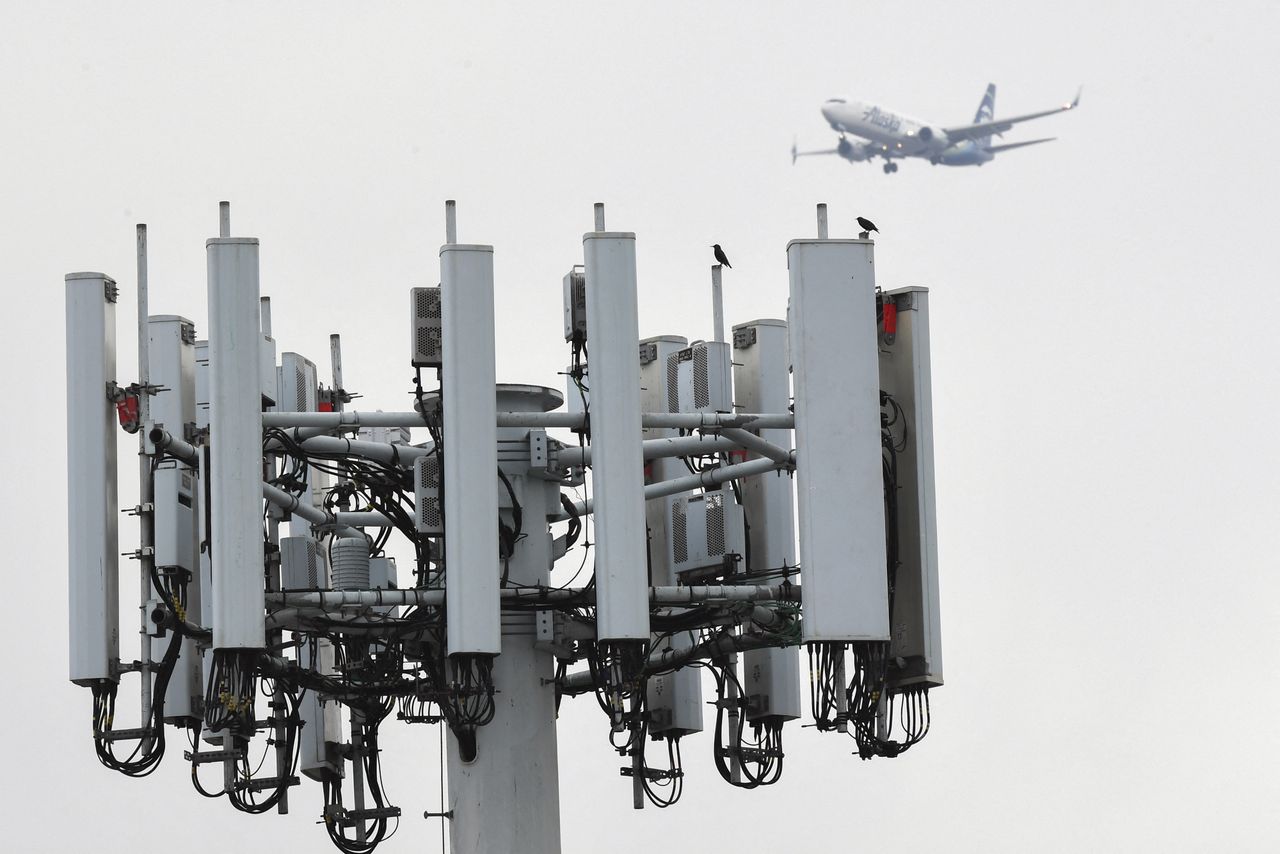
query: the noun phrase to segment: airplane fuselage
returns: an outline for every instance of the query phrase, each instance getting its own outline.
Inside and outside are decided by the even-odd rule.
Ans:
[[[887,160],[911,157],[924,157],[935,163],[949,165],[979,165],[993,159],[993,155],[969,139],[952,143],[941,130],[915,118],[863,102],[841,99],[831,99],[822,106],[822,114],[832,129],[841,134],[851,134],[866,140],[866,144],[857,147],[861,159],[881,157]]]

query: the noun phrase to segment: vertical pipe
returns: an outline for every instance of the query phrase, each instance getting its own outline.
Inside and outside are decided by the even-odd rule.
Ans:
[[[722,288],[722,267],[719,263],[711,267],[712,277],[713,339],[716,342],[721,343],[725,342],[724,329],[723,295]]]
[[[215,649],[261,649],[265,643],[263,612],[263,578],[264,550],[261,528],[261,397],[259,384],[245,379],[259,376],[261,352],[259,292],[259,245],[255,238],[215,238],[207,241],[209,315],[210,319],[209,360],[212,527],[210,542],[213,563],[212,608]]]
[[[69,680],[87,686],[104,680],[117,681],[116,664],[119,658],[118,515],[115,416],[107,385],[115,381],[116,363],[115,314],[116,282],[102,273],[82,272],[66,274],[67,469]]]
[[[874,267],[872,242],[865,240],[794,240],[787,247],[791,302],[789,345],[793,366],[800,556],[805,597],[804,642],[881,641],[889,638]]]
[[[154,493],[148,435],[150,430],[150,389],[147,229],[146,225],[139,223],[136,227],[138,371],[139,375],[139,491],[139,629],[141,677],[141,721],[144,728],[148,727],[152,716],[152,648],[149,617],[152,605],[151,571],[154,564]]]
[[[588,332],[591,349],[591,405],[592,467],[596,531],[597,637],[601,640],[645,640],[649,639],[643,463],[641,443],[639,370],[637,364],[638,320],[637,316],[635,234],[619,232],[589,232],[584,237]]]
[[[446,200],[445,204],[446,208],[446,244],[455,244],[457,240],[456,211],[456,200]]]
[[[259,299],[261,320],[260,324],[261,328],[261,333],[264,337],[271,338],[272,331],[271,298],[264,296]]]
[[[827,206],[824,202],[817,205],[817,233],[818,239],[823,240],[828,239],[828,221]]]
[[[219,236],[223,238],[230,238],[230,205],[229,201],[221,201],[219,204]]]
[[[353,709],[350,715],[350,724],[352,757],[352,781],[354,797],[354,805],[356,812],[363,812],[366,806],[365,793],[364,761],[366,750],[362,728],[364,717],[363,713]],[[357,843],[363,845],[367,841],[365,819],[360,819],[355,825]]]
[[[440,249],[441,276],[443,368],[442,375],[444,446],[446,594],[448,654],[498,654],[500,650],[500,621],[497,524],[498,516],[496,425],[493,247],[448,243]]]
[[[605,232],[605,216],[604,205],[601,201],[594,204],[594,230],[597,232]]]

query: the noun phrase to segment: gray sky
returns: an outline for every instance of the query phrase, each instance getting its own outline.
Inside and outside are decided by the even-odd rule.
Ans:
[[[233,200],[233,231],[262,239],[262,277],[280,345],[325,363],[328,333],[342,332],[349,385],[381,408],[406,408],[405,288],[437,282],[444,198],[458,198],[461,240],[496,245],[500,379],[560,386],[560,276],[577,261],[594,200],[607,202],[609,227],[638,232],[641,333],[709,337],[708,243],[722,243],[735,265],[726,279],[727,319],[735,322],[784,312],[786,240],[812,234],[813,203],[830,203],[834,233],[851,234],[856,213],[876,220],[880,284],[931,286],[937,485],[946,687],[933,693],[933,732],[897,761],[859,762],[850,741],[788,726],[783,782],[748,793],[724,785],[711,765],[709,733],[685,740],[686,796],[673,810],[634,812],[600,713],[588,697],[564,704],[560,749],[564,851],[692,850],[742,841],[783,850],[1011,851],[1270,850],[1280,832],[1276,710],[1280,705],[1277,444],[1277,288],[1264,267],[1278,216],[1275,3],[844,3],[779,12],[773,4],[467,4],[447,13],[406,6],[207,4],[5,4],[0,9],[0,254],[11,277],[0,345],[11,368],[3,504],[9,527],[5,771],[12,851],[122,850],[178,842],[194,854],[273,843],[326,851],[318,785],[293,791],[294,815],[250,817],[193,793],[178,742],[157,775],[135,782],[101,769],[92,753],[89,694],[66,680],[63,273],[103,269],[122,284],[120,380],[135,379],[133,223],[150,223],[153,313],[184,313],[206,329],[204,239],[216,233],[218,199]],[[998,83],[997,117],[1050,107],[1086,85],[1081,110],[1012,130],[1005,141],[1057,135],[1057,143],[1005,154],[980,169],[946,169],[911,160],[895,175],[829,158],[790,163],[788,148],[830,144],[818,104],[843,93],[946,125],[970,121],[988,81]],[[435,805],[436,731],[387,725],[386,789],[408,817],[383,851],[436,851],[438,827],[415,817]]]

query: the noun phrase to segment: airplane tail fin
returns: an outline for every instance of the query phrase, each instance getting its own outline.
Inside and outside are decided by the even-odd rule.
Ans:
[[[989,83],[972,123],[979,124],[993,120],[996,90],[995,83]],[[986,148],[990,146],[991,138],[989,134],[974,141],[980,146]]]

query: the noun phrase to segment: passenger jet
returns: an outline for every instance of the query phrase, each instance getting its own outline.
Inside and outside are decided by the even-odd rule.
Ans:
[[[832,98],[824,103],[821,112],[828,123],[840,136],[836,148],[810,151],[798,151],[793,143],[791,151],[793,162],[800,156],[835,154],[852,163],[884,158],[883,170],[886,174],[898,171],[896,160],[912,157],[927,159],[931,164],[952,166],[981,165],[992,160],[997,153],[1054,140],[1049,138],[995,145],[991,144],[993,135],[1000,136],[1018,123],[1074,109],[1079,105],[1080,93],[1070,102],[1044,111],[998,120],[994,118],[995,84],[989,84],[972,123],[948,127],[933,125],[866,103],[840,98]],[[866,142],[851,142],[845,134],[861,138]]]

